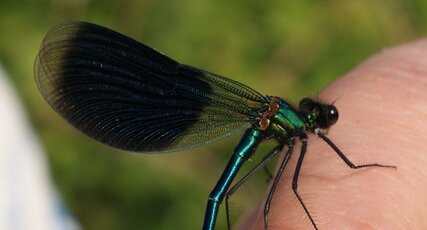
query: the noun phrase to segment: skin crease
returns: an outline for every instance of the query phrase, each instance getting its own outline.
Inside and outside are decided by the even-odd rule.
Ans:
[[[395,165],[398,169],[372,167],[361,169],[350,169],[328,145],[319,138],[311,134],[308,138],[308,148],[300,175],[298,189],[305,203],[316,222],[319,229],[337,229],[341,230],[364,229],[385,229],[389,230],[414,229],[427,229],[427,68],[427,38],[382,51],[327,87],[320,95],[323,101],[331,102],[340,97],[335,104],[340,114],[338,122],[329,130],[327,135],[345,154],[355,164],[379,163],[386,165]],[[273,199],[269,219],[269,230],[314,229],[291,189],[292,177],[301,144],[298,143]],[[263,204],[240,224],[240,229],[264,230]]]

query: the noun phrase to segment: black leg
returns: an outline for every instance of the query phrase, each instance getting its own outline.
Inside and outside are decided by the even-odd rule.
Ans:
[[[273,184],[269,192],[264,208],[264,222],[265,230],[269,229],[268,228],[268,221],[267,217],[270,210],[270,207],[272,199],[277,188],[277,186],[283,173],[286,166],[290,158],[293,151],[294,142],[293,138],[288,145],[288,150],[285,155],[283,160],[273,182]]]
[[[309,217],[310,221],[315,229],[318,230],[317,226],[308,209],[304,203],[298,191],[298,180],[300,172],[304,158],[306,152],[307,146],[307,138],[305,135],[300,138],[302,142],[301,150],[295,170],[292,183],[292,189],[303,208],[308,217]]]
[[[226,209],[227,225],[229,230],[231,229],[230,219],[229,210],[229,199],[239,187],[245,183],[254,173],[262,167],[265,167],[277,154],[283,147],[283,145],[278,145],[272,150],[267,154],[264,157],[261,161],[244,176],[232,187],[227,191],[225,199],[226,203]]]
[[[292,189],[303,208],[314,228],[314,229],[319,230],[315,222],[298,191],[298,181],[300,172],[305,155],[307,148],[307,138],[305,135],[300,137],[302,144],[301,150],[295,170],[292,183]],[[349,167],[353,169],[357,169],[367,167],[381,167],[392,168],[397,169],[397,167],[388,165],[376,164],[372,164],[356,165],[349,160],[341,150],[328,138],[322,133],[316,130],[316,134],[326,142],[339,156]]]
[[[367,167],[383,167],[397,169],[397,167],[396,166],[388,165],[377,164],[377,163],[370,164],[356,165],[350,161],[340,149],[324,134],[317,130],[316,129],[316,134],[326,142],[338,155],[349,167],[353,169],[357,169]]]

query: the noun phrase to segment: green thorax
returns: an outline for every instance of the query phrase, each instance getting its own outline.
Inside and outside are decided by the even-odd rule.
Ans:
[[[302,116],[294,107],[290,105],[282,99],[275,97],[277,98],[272,98],[272,102],[270,105],[270,106],[274,107],[273,103],[275,103],[277,107],[273,113],[269,114],[269,127],[265,130],[274,136],[281,138],[287,138],[298,135],[306,130],[306,124]]]

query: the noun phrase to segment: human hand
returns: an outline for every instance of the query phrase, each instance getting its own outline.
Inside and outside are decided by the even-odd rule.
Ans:
[[[339,111],[340,116],[338,122],[329,131],[327,135],[355,165],[374,163],[397,166],[397,170],[390,168],[371,167],[359,169],[350,169],[324,141],[314,135],[309,135],[308,148],[299,179],[298,190],[315,221],[319,229],[427,229],[427,54],[427,38],[412,43],[385,50],[363,63],[352,71],[334,82],[320,94],[320,98],[327,102],[331,102],[340,97],[335,104]],[[292,157],[279,184],[272,202],[268,220],[269,230],[288,229],[314,229],[291,187],[292,179],[301,144],[297,144]],[[263,212],[263,204],[260,209],[244,221],[240,229],[264,229]]]

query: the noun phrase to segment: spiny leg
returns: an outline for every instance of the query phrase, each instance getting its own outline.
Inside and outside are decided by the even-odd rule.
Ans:
[[[292,185],[292,189],[303,208],[308,217],[309,217],[310,221],[315,229],[318,230],[317,226],[308,209],[304,203],[298,191],[298,180],[300,172],[304,158],[306,152],[307,146],[307,139],[306,135],[304,135],[300,137],[302,144],[300,153],[296,166],[293,178]]]
[[[288,144],[288,150],[286,153],[274,180],[271,188],[267,197],[267,199],[264,208],[264,224],[265,230],[269,229],[268,228],[268,221],[267,217],[270,210],[270,207],[272,199],[276,190],[281,177],[293,151],[294,145],[294,139],[291,139],[289,143]]]
[[[229,199],[239,187],[245,183],[249,178],[253,176],[254,173],[262,167],[265,167],[277,154],[283,147],[283,145],[278,145],[267,154],[264,157],[261,161],[244,176],[232,187],[227,191],[225,199],[226,210],[227,224],[229,230],[231,229],[229,207]]]
[[[388,165],[384,165],[376,163],[370,164],[356,165],[348,159],[345,155],[329,138],[324,134],[317,129],[316,128],[315,133],[327,143],[338,155],[349,167],[353,169],[357,169],[367,167],[381,167],[397,169],[397,167],[396,166]]]
[[[298,191],[298,181],[300,172],[305,155],[307,147],[307,139],[306,134],[300,137],[302,145],[299,157],[296,166],[292,183],[292,188],[296,196],[303,208],[310,220],[310,221],[315,229],[318,230],[318,228],[308,209],[302,199]],[[377,164],[378,163],[370,164],[356,165],[349,160],[345,155],[333,142],[317,129],[316,128],[315,133],[327,143],[339,156],[349,167],[353,169],[357,169],[367,167],[382,167],[398,169],[396,166]]]

